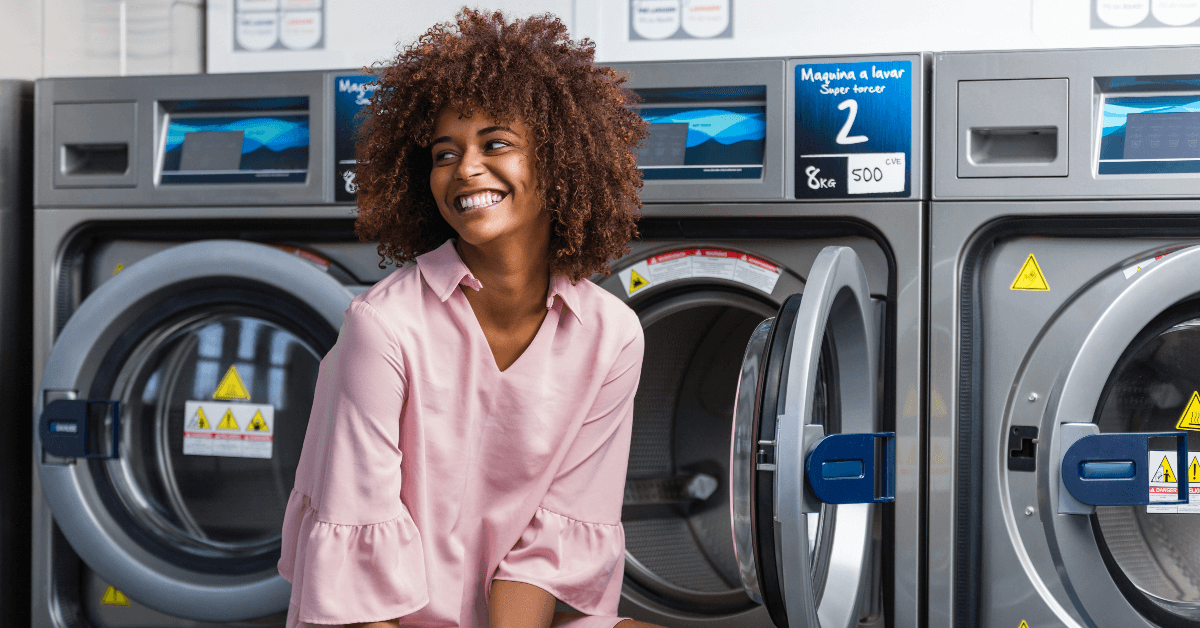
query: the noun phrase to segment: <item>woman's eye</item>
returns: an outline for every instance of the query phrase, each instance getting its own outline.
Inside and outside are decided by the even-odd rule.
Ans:
[[[485,150],[497,150],[506,146],[508,146],[508,143],[501,140],[490,140],[485,143]]]
[[[452,156],[452,153],[449,151],[439,151],[434,154],[434,161],[442,161]]]

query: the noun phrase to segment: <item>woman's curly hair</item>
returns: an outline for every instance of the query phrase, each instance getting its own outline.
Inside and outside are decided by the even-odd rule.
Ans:
[[[594,273],[610,274],[609,261],[629,252],[628,243],[637,233],[642,181],[633,152],[647,134],[645,121],[630,108],[637,96],[622,86],[626,78],[611,68],[594,65],[594,45],[588,39],[573,43],[563,22],[549,14],[508,21],[501,12],[487,13],[464,8],[457,13],[456,22],[435,25],[386,65],[371,68],[377,83],[357,139],[358,216],[355,231],[364,242],[378,238],[381,261],[405,262],[435,248],[456,234],[440,215],[428,183],[433,160],[428,148],[439,112],[449,107],[470,115],[477,107],[499,121],[521,120],[530,130],[539,193],[553,220],[548,263],[550,272],[577,281]]]

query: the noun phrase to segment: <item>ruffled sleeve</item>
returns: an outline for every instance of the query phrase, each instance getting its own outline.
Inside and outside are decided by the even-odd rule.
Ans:
[[[428,604],[428,595],[420,534],[401,498],[400,414],[405,397],[406,381],[399,345],[385,320],[367,303],[355,300],[346,312],[338,341],[320,364],[312,410],[293,489],[285,512],[279,573],[293,585],[287,626],[303,623],[338,624],[388,620],[407,615]]]
[[[539,507],[518,542],[500,563],[494,579],[518,581],[537,586],[551,593],[559,600],[588,615],[615,616],[622,586],[624,561],[624,534],[620,519],[632,427],[634,397],[640,377],[644,343],[640,323],[633,317],[634,337],[625,344],[601,388],[595,401]]]

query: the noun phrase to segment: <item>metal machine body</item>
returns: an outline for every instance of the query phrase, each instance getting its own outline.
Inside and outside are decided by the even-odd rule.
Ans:
[[[1200,124],[1192,107],[1200,92],[1192,48],[937,54],[934,60],[933,196],[930,224],[929,626],[1195,626],[1200,546],[1192,522],[1197,500],[1196,431],[1195,371],[1189,367],[1196,314],[1200,183]]]
[[[928,56],[904,56],[624,64],[652,133],[638,156],[645,175],[641,237],[613,275],[598,282],[637,310],[646,332],[646,356],[637,400],[629,485],[702,473],[718,478],[720,494],[688,503],[631,505],[625,507],[627,587],[621,613],[665,626],[918,626],[919,618],[923,328],[925,99]],[[893,503],[822,504],[808,470],[833,469],[816,463],[821,437],[891,432],[895,439],[859,443],[878,453],[876,465],[894,470]],[[761,121],[761,148],[731,156],[702,148],[752,143],[748,120]],[[870,471],[869,454],[852,463],[864,493],[887,493]],[[857,187],[850,180],[875,166],[886,182],[877,188]],[[732,456],[721,460],[733,428]],[[885,142],[878,133],[886,127],[896,135]]]
[[[648,339],[625,498],[627,562],[621,613],[669,626],[919,625],[921,547],[924,232],[928,193],[924,169],[928,56],[627,65],[632,85],[647,101],[641,112],[660,127],[639,157],[647,175],[642,236],[609,276],[592,279],[638,311]],[[34,375],[36,382],[32,626],[258,626],[283,624],[288,588],[275,571],[280,519],[302,441],[316,365],[336,337],[341,312],[354,294],[383,277],[374,245],[353,238],[353,115],[371,89],[351,71],[246,75],[44,80],[38,83],[34,231]],[[226,410],[244,433],[252,410],[266,414],[271,439],[212,444]],[[729,472],[735,413],[761,431],[778,424],[777,450],[746,440]],[[731,514],[730,478],[736,475],[771,500]],[[857,472],[839,463],[838,434],[859,437]],[[807,488],[805,462],[825,481],[824,501]],[[741,362],[756,331],[763,369]],[[837,100],[813,99],[823,85],[847,84]],[[909,129],[883,142],[872,130],[888,125]],[[252,158],[251,134],[277,150]],[[850,485],[880,504],[849,504]],[[857,82],[865,88],[854,104],[837,109]],[[762,323],[784,309],[791,326]],[[856,191],[841,194],[857,168]],[[750,545],[735,551],[734,530]],[[779,549],[754,558],[765,542]],[[779,492],[762,491],[777,476]],[[835,149],[811,148],[819,138]]]

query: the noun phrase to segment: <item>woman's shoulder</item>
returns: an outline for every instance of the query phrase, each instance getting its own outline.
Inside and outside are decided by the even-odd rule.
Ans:
[[[642,332],[641,324],[637,314],[619,297],[603,289],[587,279],[581,279],[575,286],[585,327],[592,327],[602,332],[611,332],[629,339],[634,336],[640,336]]]
[[[347,315],[366,310],[393,326],[398,326],[410,318],[421,298],[421,278],[416,264],[410,263],[398,267],[386,277],[352,299]],[[402,317],[392,315],[402,311],[409,315]]]

